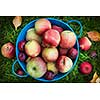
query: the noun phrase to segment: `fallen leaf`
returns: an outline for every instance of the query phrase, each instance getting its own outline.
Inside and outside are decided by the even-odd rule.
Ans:
[[[13,20],[13,24],[15,28],[16,31],[17,29],[21,24],[22,22],[22,17],[20,16],[16,16]]]
[[[99,41],[100,41],[100,33],[99,32],[91,31],[86,33],[88,34],[88,36],[91,40],[96,42]]]
[[[91,81],[89,82],[94,83],[96,83],[96,80],[98,77],[97,73],[95,72]]]
[[[96,83],[100,83],[100,78],[97,78],[96,81]]]

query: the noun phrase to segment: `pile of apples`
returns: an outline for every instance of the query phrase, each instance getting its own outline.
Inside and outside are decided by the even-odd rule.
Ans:
[[[76,57],[78,53],[77,49],[74,48],[74,46],[76,42],[76,38],[75,34],[71,31],[67,30],[65,30],[61,27],[56,25],[52,25],[49,20],[45,19],[46,18],[41,18],[35,22],[35,26],[34,27],[29,29],[26,34],[26,39],[19,42],[18,45],[19,51],[20,51],[18,55],[19,60],[26,63],[26,67],[28,74],[34,78],[39,78],[43,77],[48,80],[52,80],[58,73],[65,73],[69,71],[72,67],[73,65],[73,61]]]
[[[18,57],[21,62],[25,62],[27,71],[31,77],[32,76],[34,78],[39,78],[43,77],[47,80],[51,80],[54,79],[55,76],[60,73],[65,73],[69,71],[72,67],[73,66],[73,62],[77,56],[78,54],[78,52],[76,48],[74,48],[76,41],[76,37],[74,33],[68,30],[65,30],[61,27],[56,25],[52,25],[49,20],[45,19],[46,18],[42,18],[38,20],[35,23],[34,27],[31,28],[27,30],[25,38],[25,40],[19,41],[18,46],[19,51]],[[10,42],[8,42],[1,47],[1,52],[4,57],[11,59],[15,57],[15,45]],[[83,74],[87,75],[91,73],[93,68],[90,62],[84,61],[79,66],[79,71],[82,75]],[[92,44],[88,37],[83,37],[79,39],[79,45],[81,50],[85,51],[89,50],[92,45]],[[18,69],[16,73],[20,75],[22,75],[25,73],[21,70],[23,69]],[[92,52],[91,55],[92,58],[96,56],[97,56],[96,52]]]

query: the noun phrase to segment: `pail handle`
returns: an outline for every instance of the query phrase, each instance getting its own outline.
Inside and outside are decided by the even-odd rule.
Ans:
[[[81,22],[77,20],[70,20],[66,23],[69,24],[74,22],[80,25],[80,34],[76,36],[79,38],[82,36],[83,28]]]
[[[18,75],[15,71],[15,64],[19,61],[15,60],[12,66],[12,73],[17,76],[20,77],[27,77],[28,76],[27,72],[26,75]]]

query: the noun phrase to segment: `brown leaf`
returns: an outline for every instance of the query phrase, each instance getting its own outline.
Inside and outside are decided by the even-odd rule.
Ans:
[[[89,82],[94,83],[96,83],[96,80],[98,77],[97,73],[95,72],[91,81]]]
[[[91,31],[86,33],[88,34],[88,37],[93,41],[97,41],[95,42],[100,41],[100,33],[99,32]]]
[[[15,28],[16,31],[17,29],[21,24],[22,22],[22,17],[20,16],[16,16],[13,20],[13,24]]]

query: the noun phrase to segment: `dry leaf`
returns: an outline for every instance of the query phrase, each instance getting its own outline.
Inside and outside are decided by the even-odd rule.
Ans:
[[[98,77],[97,73],[95,72],[91,81],[89,82],[94,83],[96,83],[96,80]]]
[[[93,41],[97,41],[95,42],[100,41],[100,33],[99,32],[91,31],[86,33],[88,34],[88,37]]]
[[[16,31],[17,29],[21,24],[22,22],[22,17],[20,16],[16,16],[13,20],[13,24],[15,28]]]
[[[100,78],[97,78],[96,81],[96,83],[100,83]]]

